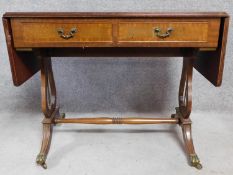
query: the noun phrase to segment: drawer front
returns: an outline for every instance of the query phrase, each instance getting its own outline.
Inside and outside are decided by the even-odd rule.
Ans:
[[[159,18],[149,20],[137,19],[50,19],[16,18],[11,20],[14,43],[14,47],[21,48],[32,47],[116,47],[114,46],[123,47],[207,47],[216,48],[218,45],[220,22],[220,18],[198,19],[163,19]]]
[[[139,44],[144,45],[142,44],[148,45],[166,47],[210,47],[217,47],[218,43],[219,31],[220,23],[220,19],[195,20],[190,20],[186,21],[182,20],[175,20],[163,19],[165,20],[141,21],[125,21],[119,23],[118,36],[118,43],[131,43],[136,45]]]
[[[94,21],[86,20],[48,20],[38,19],[34,20],[30,19],[16,19],[12,21],[12,26],[14,42],[14,47],[68,47],[83,46],[94,45],[99,43],[103,44],[105,43],[107,44],[112,43],[112,24],[107,22],[95,20]]]

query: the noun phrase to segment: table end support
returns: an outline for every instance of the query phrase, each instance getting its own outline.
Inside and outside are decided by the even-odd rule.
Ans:
[[[192,109],[192,87],[193,67],[193,61],[194,61],[192,57],[185,57],[187,58],[183,58],[183,67],[180,82],[178,97],[179,107],[176,108],[176,113],[171,116],[173,118],[177,118],[179,119],[179,123],[182,129],[183,138],[187,156],[189,158],[189,162],[191,166],[196,168],[198,169],[202,169],[202,166],[200,160],[196,154],[193,142],[191,124],[192,126],[192,120],[191,122],[190,116]]]

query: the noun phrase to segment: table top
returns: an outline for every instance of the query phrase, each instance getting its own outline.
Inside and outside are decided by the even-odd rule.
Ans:
[[[215,86],[221,86],[223,71],[229,21],[229,15],[225,12],[8,12],[3,15],[3,22],[9,56],[14,85],[19,86],[40,70],[40,57],[66,56],[62,54],[68,53],[72,56],[77,54],[78,57],[81,52],[85,56],[89,54],[93,56],[108,53],[117,56],[117,52],[127,55],[132,53],[143,56],[149,53],[144,50],[149,48],[151,54],[161,54],[164,56],[179,56],[195,58],[194,67],[198,71]],[[82,52],[78,49],[89,48]],[[56,50],[55,46],[60,48]]]
[[[98,17],[102,18],[102,17],[106,18],[123,17],[121,18],[140,17],[144,18],[157,17],[170,18],[170,17],[174,18],[174,17],[178,18],[181,17],[183,18],[188,17],[186,18],[193,17],[228,17],[229,15],[225,12],[8,12],[3,15],[3,17],[7,18],[14,17],[39,17],[43,18],[52,17],[60,17],[58,18],[65,17],[78,17],[85,18]]]

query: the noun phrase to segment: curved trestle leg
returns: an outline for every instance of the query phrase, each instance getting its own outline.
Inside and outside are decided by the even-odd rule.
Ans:
[[[51,116],[51,118],[44,118],[43,122],[43,137],[41,147],[40,153],[38,154],[36,159],[36,163],[41,166],[45,169],[47,169],[46,160],[50,147],[52,138],[53,127],[54,123],[54,119],[57,118],[64,118],[65,116],[65,114],[64,113],[60,114],[58,109],[55,109],[55,110]]]
[[[193,62],[192,58],[184,58],[183,62],[183,66],[181,78],[180,82],[179,93],[178,100],[179,98],[179,107],[176,108],[176,113],[171,116],[173,118],[179,118],[180,122],[180,125],[182,129],[183,136],[185,147],[190,163],[190,165],[197,168],[197,169],[201,169],[203,167],[202,166],[198,157],[195,151],[192,136],[191,126],[192,122],[191,123],[190,117],[192,105],[192,80],[193,66]]]
[[[192,131],[191,127],[192,123],[190,119],[184,119],[182,116],[182,115],[179,110],[179,107],[177,107],[176,110],[176,114],[172,114],[171,117],[174,118],[179,118],[180,122],[180,125],[182,129],[183,138],[186,151],[187,155],[188,156],[190,165],[198,169],[202,169],[202,166],[200,161],[195,151],[195,150],[192,137]]]
[[[64,118],[66,114],[61,114],[59,113],[59,109],[56,107],[57,105],[56,87],[53,75],[52,68],[51,58],[43,56],[43,52],[38,52],[38,57],[40,57],[41,63],[41,93],[42,99],[41,97],[42,103],[42,110],[44,114],[43,125],[43,136],[40,153],[38,155],[36,159],[36,163],[46,169],[47,167],[46,163],[46,159],[48,154],[51,142],[52,136],[53,127],[55,118]]]
[[[50,146],[52,137],[52,132],[53,128],[52,124],[46,123],[44,123],[43,126],[43,136],[41,148],[40,152],[37,157],[36,159],[36,163],[39,165],[40,165],[45,169],[47,168],[46,161],[47,155],[49,151]]]
[[[202,166],[200,161],[196,153],[195,152],[195,151],[192,138],[191,124],[191,120],[190,123],[185,123],[181,124],[183,135],[185,145],[187,153],[189,157],[189,159],[191,166],[192,166],[198,169],[202,169]]]

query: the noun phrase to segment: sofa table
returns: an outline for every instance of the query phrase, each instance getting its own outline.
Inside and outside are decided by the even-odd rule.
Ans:
[[[35,162],[43,167],[47,169],[46,160],[51,141],[53,126],[59,123],[102,124],[179,124],[182,129],[184,142],[187,154],[189,158],[191,166],[201,169],[202,166],[194,148],[191,131],[191,122],[190,117],[192,106],[192,83],[193,67],[199,72],[216,87],[220,86],[222,81],[226,45],[229,20],[228,14],[224,12],[169,13],[127,13],[107,12],[103,13],[99,12],[94,13],[90,12],[59,12],[55,13],[51,12],[8,12],[3,15],[3,21],[6,39],[14,86],[20,86],[40,70],[41,72],[41,87],[42,111],[44,115],[43,124],[43,138],[40,152]],[[65,118],[65,115],[60,113],[57,102],[56,88],[52,68],[51,57],[69,57],[73,56],[88,57],[108,56],[149,57],[183,57],[183,66],[180,83],[178,97],[179,106],[176,109],[176,113],[167,118],[110,118],[106,117],[94,118]]]

